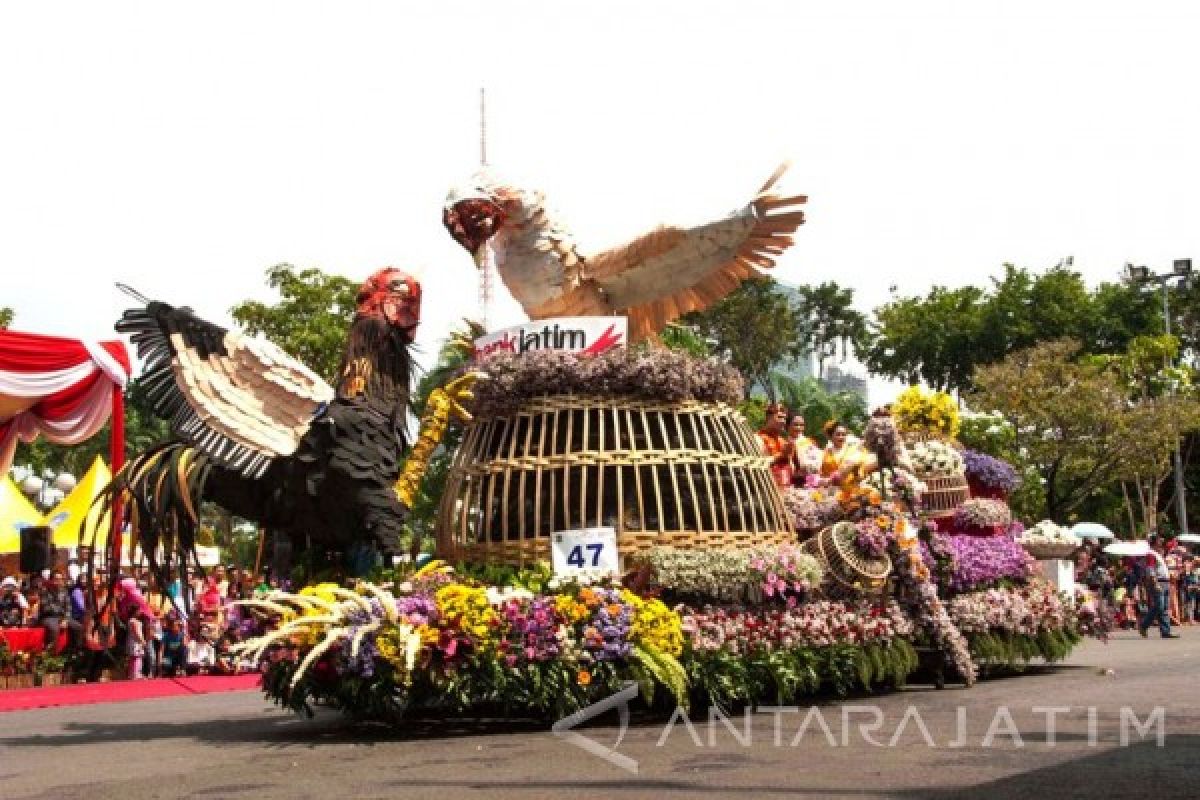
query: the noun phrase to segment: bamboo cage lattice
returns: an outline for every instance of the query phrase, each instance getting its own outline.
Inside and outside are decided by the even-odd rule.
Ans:
[[[520,565],[550,558],[550,535],[556,531],[605,526],[616,529],[619,553],[623,558],[658,545],[701,548],[779,544],[796,539],[757,439],[733,407],[697,402],[657,404],[621,397],[558,395],[535,398],[513,414],[473,420],[451,465],[439,515],[438,552],[441,557],[488,563]]]
[[[949,476],[939,477],[928,477],[920,479],[925,483],[926,489],[921,495],[922,505],[926,513],[932,517],[944,517],[953,516],[955,509],[970,497],[970,493],[967,480],[961,473]]]

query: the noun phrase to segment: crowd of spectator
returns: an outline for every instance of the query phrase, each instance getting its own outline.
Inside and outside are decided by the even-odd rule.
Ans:
[[[65,638],[65,653],[72,666],[71,680],[96,683],[106,674],[129,679],[202,674],[234,674],[255,669],[255,665],[238,658],[231,646],[257,631],[258,622],[234,603],[279,587],[276,582],[247,570],[218,566],[206,573],[189,569],[182,577],[172,572],[163,586],[145,569],[132,569],[110,582],[105,574],[92,575],[91,581],[74,561],[64,569],[47,570],[38,575],[0,575],[0,628],[41,627],[48,648]]]
[[[1087,586],[1112,611],[1116,625],[1128,629],[1137,628],[1144,637],[1156,625],[1164,638],[1176,638],[1171,626],[1200,624],[1200,559],[1175,542],[1153,537],[1149,541],[1151,549],[1147,555],[1118,558],[1104,555],[1097,545],[1085,545],[1076,562],[1076,579]]]

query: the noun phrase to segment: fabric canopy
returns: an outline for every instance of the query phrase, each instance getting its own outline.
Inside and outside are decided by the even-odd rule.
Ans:
[[[40,433],[57,444],[78,444],[97,433],[115,409],[121,409],[122,392],[132,372],[129,355],[122,341],[91,342],[4,330],[0,330],[0,472],[8,473],[18,440],[31,443]],[[113,466],[119,466],[124,457],[113,449]],[[123,409],[114,422],[114,432],[123,422]],[[123,441],[123,432],[114,442]]]
[[[20,553],[20,532],[24,527],[43,525],[43,516],[25,497],[7,473],[0,477],[0,554]]]
[[[93,533],[95,533],[95,546],[99,549],[107,542],[110,517],[107,513],[101,516],[99,504],[92,504],[111,479],[111,472],[101,457],[97,456],[87,473],[80,479],[74,489],[54,508],[46,514],[46,522],[53,530],[53,542],[56,547],[69,548],[90,544]],[[81,542],[81,532],[84,537]]]

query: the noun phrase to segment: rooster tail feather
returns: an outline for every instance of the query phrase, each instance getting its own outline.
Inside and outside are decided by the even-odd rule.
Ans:
[[[208,457],[188,445],[178,442],[169,442],[150,449],[125,465],[97,497],[93,504],[101,510],[94,518],[100,520],[119,514],[113,528],[126,531],[125,542],[131,557],[136,545],[160,586],[166,587],[170,582],[173,569],[183,582],[184,570],[190,562],[200,568],[196,548],[196,537],[199,527],[198,511],[210,465]],[[110,535],[104,549],[103,561],[112,584],[121,571],[123,548],[118,548],[116,538]],[[80,534],[92,553],[87,566],[89,576],[94,572],[99,528],[99,524]],[[190,608],[189,592],[183,591],[184,611]]]

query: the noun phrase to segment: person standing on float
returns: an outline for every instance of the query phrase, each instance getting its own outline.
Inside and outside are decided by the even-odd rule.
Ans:
[[[771,458],[770,469],[774,480],[781,489],[792,486],[794,445],[787,435],[788,409],[780,403],[771,403],[766,408],[766,417],[764,425],[757,433],[764,454]]]

